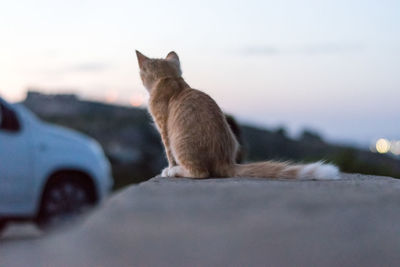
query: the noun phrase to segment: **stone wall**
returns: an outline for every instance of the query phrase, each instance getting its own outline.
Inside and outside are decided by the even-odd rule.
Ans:
[[[343,179],[334,181],[249,179],[214,179],[200,180],[157,178],[118,192],[101,207],[86,218],[84,222],[64,232],[30,240],[0,239],[0,266],[397,266],[400,262],[400,180],[384,177],[344,174]]]

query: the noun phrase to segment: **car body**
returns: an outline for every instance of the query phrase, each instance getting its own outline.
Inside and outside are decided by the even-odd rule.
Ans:
[[[71,130],[43,122],[21,104],[11,104],[0,98],[0,220],[24,218],[34,219],[38,217],[43,204],[43,197],[48,186],[55,184],[60,177],[66,181],[69,177],[73,178],[75,184],[85,184],[85,192],[90,193],[93,204],[100,203],[109,193],[113,184],[110,165],[100,145],[94,140],[84,135]]]

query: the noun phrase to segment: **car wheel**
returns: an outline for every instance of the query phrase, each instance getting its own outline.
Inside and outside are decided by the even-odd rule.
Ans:
[[[4,220],[0,220],[0,237],[2,233],[5,229],[6,227],[6,221]]]
[[[37,219],[37,223],[40,228],[45,230],[53,228],[57,226],[63,225],[67,222],[70,222],[74,220],[81,214],[93,206],[94,202],[90,189],[86,184],[81,182],[74,178],[64,178],[54,181],[47,186],[43,195],[40,211]]]

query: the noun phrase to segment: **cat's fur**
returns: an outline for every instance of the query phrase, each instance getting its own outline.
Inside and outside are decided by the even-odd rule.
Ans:
[[[178,55],[174,52],[170,52],[165,59],[151,59],[136,51],[140,70],[140,75],[144,85],[150,94],[149,110],[161,135],[169,163],[168,167],[163,170],[162,176],[199,178],[216,177],[257,177],[280,178],[300,178],[334,179],[339,177],[339,172],[336,166],[320,163],[302,164],[293,165],[288,163],[271,161],[246,164],[235,164],[238,147],[238,142],[227,123],[223,113],[215,101],[205,93],[190,87],[183,79]]]

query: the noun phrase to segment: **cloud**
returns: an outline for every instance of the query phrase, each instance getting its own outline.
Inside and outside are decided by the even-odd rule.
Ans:
[[[103,62],[85,62],[87,63],[82,63],[70,66],[64,69],[64,71],[69,72],[99,72],[104,71],[111,68],[112,66],[111,64]]]
[[[85,63],[80,63],[60,66],[51,68],[47,68],[40,70],[43,74],[51,76],[58,75],[64,75],[75,74],[79,73],[88,74],[92,73],[93,74],[98,73],[109,70],[116,67],[115,66],[115,65],[105,62],[83,62]]]
[[[274,46],[265,45],[263,46],[251,46],[244,48],[242,52],[247,55],[273,55],[280,54],[281,52],[278,48]]]
[[[302,55],[311,55],[326,54],[347,53],[351,53],[360,51],[364,49],[364,47],[360,45],[356,44],[347,44],[325,43],[319,44],[300,45],[284,46],[263,45],[253,46],[248,46],[242,49],[242,54],[247,55],[263,55],[268,56],[289,54]]]

